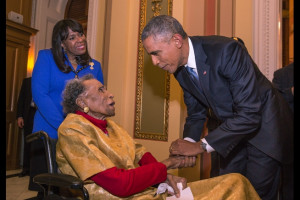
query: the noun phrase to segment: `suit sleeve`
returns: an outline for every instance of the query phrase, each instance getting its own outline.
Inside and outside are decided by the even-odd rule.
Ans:
[[[181,87],[183,91],[183,94],[184,102],[186,106],[187,110],[187,114],[186,121],[184,125],[183,135],[183,139],[187,137],[192,139],[195,141],[199,141],[201,137],[201,135],[203,131],[204,124],[206,120],[206,106],[199,101],[190,91],[191,89],[187,83],[186,85],[186,82],[188,78],[187,72],[185,71],[184,66],[180,66],[174,74],[174,76],[177,80]]]
[[[258,79],[261,78],[256,65],[251,58],[244,46],[239,45],[235,42],[229,42],[224,46],[221,58],[221,62],[219,72],[222,77],[227,80],[230,93],[232,99],[232,103],[226,106],[230,106],[232,110],[231,116],[227,117],[221,125],[209,133],[205,138],[208,143],[225,158],[228,155],[234,147],[238,145],[241,141],[249,137],[259,129],[261,122],[261,98],[258,93],[260,87],[264,87],[258,84]]]
[[[183,138],[187,137],[191,138],[195,141],[199,141],[201,137],[206,119],[206,108],[195,99],[195,97],[186,90],[183,89],[184,93],[184,101],[186,105],[187,109],[188,117],[186,118],[186,122],[184,126],[183,137]]]

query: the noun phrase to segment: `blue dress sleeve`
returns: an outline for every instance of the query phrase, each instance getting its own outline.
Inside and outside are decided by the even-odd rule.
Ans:
[[[94,68],[97,69],[96,77],[94,77],[98,80],[103,84],[104,84],[104,80],[103,75],[101,64],[99,61],[92,59],[92,60],[94,64]]]
[[[35,102],[41,115],[48,124],[57,130],[64,118],[62,111],[59,111],[56,105],[60,98],[54,96],[50,97],[51,83],[56,74],[53,74],[53,67],[57,68],[50,50],[41,50],[38,55],[33,71],[32,76],[32,95]]]

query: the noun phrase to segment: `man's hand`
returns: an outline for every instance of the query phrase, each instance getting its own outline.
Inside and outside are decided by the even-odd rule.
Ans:
[[[24,119],[22,117],[18,117],[17,122],[18,126],[21,128],[25,127],[24,126]]]
[[[203,150],[200,144],[201,142],[202,141],[194,143],[182,139],[178,139],[174,141],[173,141],[170,146],[169,151],[171,155],[177,155],[192,156],[196,156],[196,155],[204,152],[204,148]]]
[[[171,174],[168,174],[167,177],[166,183],[172,187],[174,191],[174,194],[170,193],[171,195],[175,195],[178,199],[180,196],[180,191],[178,187],[177,188],[177,183],[181,182],[183,187],[182,189],[185,189],[187,186],[187,179],[182,177],[178,177]]]

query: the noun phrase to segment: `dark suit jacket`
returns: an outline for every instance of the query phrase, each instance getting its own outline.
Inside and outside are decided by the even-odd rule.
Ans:
[[[283,96],[284,98],[288,103],[293,112],[294,108],[294,96],[292,93],[291,89],[294,85],[294,63],[292,63],[282,68],[275,71],[274,74],[272,82],[273,82],[275,88],[279,90],[279,91]]]
[[[188,116],[185,123],[183,136],[199,141],[206,118],[206,114],[207,108],[211,108],[218,119],[222,122],[220,126],[208,134],[205,138],[210,145],[222,156],[225,157],[242,141],[247,141],[257,148],[273,158],[284,163],[288,163],[292,162],[293,156],[293,119],[292,114],[281,96],[271,83],[260,71],[248,53],[246,48],[240,43],[235,40],[225,37],[217,36],[190,37],[194,48],[197,68],[200,82],[199,86],[194,85],[188,75],[187,71],[183,66],[178,68],[174,75],[183,89],[184,95],[184,100],[187,107]]]
[[[33,116],[36,109],[37,108],[30,107],[32,98],[31,87],[31,77],[27,77],[29,78],[24,78],[22,84],[17,104],[17,118],[19,117],[23,117],[24,121],[24,129],[28,129],[26,128],[32,129],[33,123]]]

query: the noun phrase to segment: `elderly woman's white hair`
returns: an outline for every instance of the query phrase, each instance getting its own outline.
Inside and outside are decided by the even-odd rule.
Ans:
[[[84,93],[86,89],[83,83],[86,80],[95,79],[93,75],[91,74],[87,74],[82,77],[78,79],[79,78],[72,79],[68,81],[63,92],[63,102],[62,100],[63,111],[66,115],[70,113],[74,113],[75,111],[79,109],[79,107],[76,103],[76,100],[79,96],[80,95]]]

